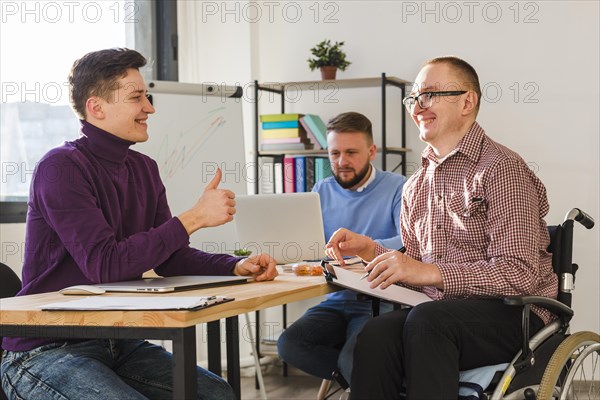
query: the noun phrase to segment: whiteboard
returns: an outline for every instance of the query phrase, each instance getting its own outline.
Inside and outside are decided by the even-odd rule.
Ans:
[[[222,169],[223,175],[219,188],[229,189],[239,195],[248,193],[246,183],[251,167],[245,164],[241,88],[212,85],[153,81],[148,86],[156,112],[149,117],[148,123],[149,141],[138,144],[132,148],[147,155],[157,162],[162,180],[166,188],[167,197],[171,212],[175,216],[192,207],[203,192],[204,188],[212,179],[218,166]],[[212,253],[231,253],[237,248],[234,224],[230,222],[219,227],[200,229],[191,236],[190,241],[193,247]]]

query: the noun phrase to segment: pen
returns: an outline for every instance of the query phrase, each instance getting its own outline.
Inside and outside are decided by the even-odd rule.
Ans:
[[[366,278],[370,275],[370,271],[368,271],[362,276],[361,276],[360,280],[364,280]],[[406,252],[406,248],[403,246],[397,250],[400,251],[398,252],[404,253]]]

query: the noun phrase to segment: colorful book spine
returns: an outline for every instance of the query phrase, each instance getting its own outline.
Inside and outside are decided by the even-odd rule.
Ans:
[[[326,127],[320,117],[316,115],[306,114],[300,120],[305,122],[309,129],[318,141],[323,149],[327,148]]]
[[[304,143],[304,139],[300,137],[289,138],[285,137],[283,138],[262,138],[261,141],[262,144],[287,143]]]
[[[316,158],[315,161],[315,183],[323,179],[332,175],[331,165],[329,161],[329,159],[323,158]]]
[[[295,162],[293,157],[283,157],[283,187],[284,193],[291,193],[295,192]]]
[[[293,128],[297,128],[298,126],[298,121],[296,120],[294,121],[284,121],[266,122],[262,122],[261,127],[262,125],[262,129],[267,130],[272,129]]]
[[[265,194],[270,194],[275,192],[274,158],[268,157],[263,157],[261,160],[261,164],[259,180],[260,184],[260,193]]]
[[[305,131],[298,128],[283,128],[279,129],[262,130],[261,136],[263,139],[270,138],[283,138],[302,137],[306,137]]]
[[[305,175],[306,179],[306,190],[307,192],[311,192],[313,188],[315,181],[315,157],[306,157],[305,166],[305,171],[306,171]]]
[[[306,178],[305,157],[295,157],[295,188],[296,192],[306,192]]]
[[[263,115],[259,115],[261,116],[259,117],[261,122],[271,122],[292,121],[296,121],[304,115],[302,114],[267,114]]]
[[[283,171],[283,163],[281,162],[275,162],[274,165],[274,189],[276,194],[279,194],[284,193],[283,182],[284,184]]]
[[[283,150],[281,151],[290,150],[312,150],[312,144],[298,143],[270,143],[264,144],[264,143],[260,145],[260,150],[265,151],[276,151]]]
[[[314,149],[318,150],[322,148],[321,144],[312,131],[304,119],[305,118],[301,118],[299,121],[305,132],[306,132],[307,136],[313,144],[314,145]]]

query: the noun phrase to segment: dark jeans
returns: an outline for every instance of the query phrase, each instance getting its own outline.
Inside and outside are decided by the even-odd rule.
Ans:
[[[172,355],[161,347],[141,340],[89,340],[71,344],[59,343],[43,346],[26,352],[7,352],[2,359],[2,385],[9,399],[51,399],[120,400],[171,399],[173,386],[172,381]],[[198,399],[236,399],[233,391],[229,385],[219,377],[201,368],[197,368]]]
[[[354,354],[354,365],[352,376],[351,399],[398,399],[404,385],[408,399],[428,400],[457,399],[459,370],[466,370],[510,361],[521,348],[521,307],[506,306],[499,300],[446,300],[423,303],[411,309],[399,310],[380,316],[369,321],[358,336]],[[531,313],[530,326],[530,336],[543,327],[542,319]]]
[[[297,368],[312,375],[325,379],[332,379],[332,373],[338,368],[346,380],[350,382],[353,359],[353,355],[356,337],[364,325],[372,316],[372,301],[346,300],[336,300],[328,299],[309,309],[306,313],[283,332],[278,341],[278,353],[283,360]],[[391,311],[392,307],[389,303],[382,303],[380,313]]]

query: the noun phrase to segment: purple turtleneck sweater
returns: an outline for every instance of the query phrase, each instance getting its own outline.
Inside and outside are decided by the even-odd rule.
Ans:
[[[135,143],[123,140],[82,120],[82,134],[80,138],[52,150],[41,159],[35,170],[29,194],[24,261],[22,276],[23,287],[18,295],[56,291],[71,285],[121,281],[139,279],[143,273],[153,268],[157,274],[164,276],[185,275],[232,275],[235,264],[240,258],[222,254],[210,254],[190,247],[188,234],[178,218],[172,217],[167,201],[165,188],[160,178],[157,163],[150,158],[129,148]],[[6,337],[3,341],[3,348],[12,351],[25,351],[56,340]]]

